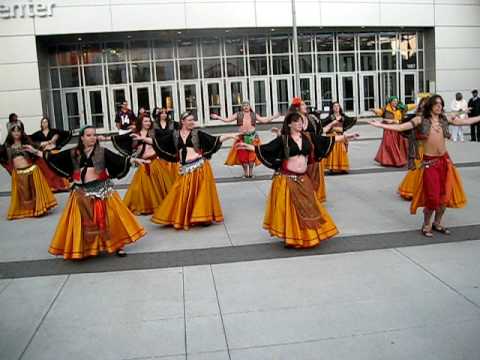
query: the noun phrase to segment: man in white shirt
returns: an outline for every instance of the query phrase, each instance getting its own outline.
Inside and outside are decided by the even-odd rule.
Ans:
[[[456,92],[456,97],[451,104],[451,110],[454,111],[463,111],[467,112],[468,110],[468,105],[462,94],[458,92],[457,94]],[[452,136],[452,138],[451,138],[454,142],[459,141],[464,142],[464,140],[463,127],[461,126],[450,125],[450,132]],[[467,117],[467,116],[466,112],[465,114],[461,114],[459,117],[463,119]]]

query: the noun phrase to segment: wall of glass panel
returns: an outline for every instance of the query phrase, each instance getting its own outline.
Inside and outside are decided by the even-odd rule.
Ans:
[[[210,120],[211,113],[227,116],[239,110],[242,101],[249,99],[258,113],[266,116],[277,112],[285,113],[293,93],[293,56],[291,35],[287,32],[266,31],[247,35],[236,35],[232,32],[221,36],[209,36],[207,32],[170,34],[168,39],[152,36],[148,39],[135,39],[59,44],[48,47],[50,115],[58,126],[75,130],[88,122],[107,132],[114,129],[114,116],[121,102],[127,100],[135,113],[142,107],[150,111],[156,106],[169,108],[174,118],[185,109],[194,112],[202,126],[220,125],[218,121]],[[389,96],[396,95],[406,102],[415,101],[416,94],[425,90],[423,33],[415,31],[395,32],[300,32],[299,37],[299,64],[301,95],[310,106],[327,111],[331,101],[338,100],[347,112],[358,115],[370,115],[370,108],[382,106]]]

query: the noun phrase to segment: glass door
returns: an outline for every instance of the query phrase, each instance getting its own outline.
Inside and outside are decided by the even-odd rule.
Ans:
[[[210,119],[211,114],[216,114],[225,117],[225,109],[224,88],[222,80],[203,80],[203,87],[205,119],[205,123],[209,125],[223,125],[223,122]]]
[[[242,108],[241,103],[248,98],[247,93],[247,84],[246,79],[228,79],[226,83],[227,87],[227,103],[228,115],[241,111]]]
[[[94,126],[100,131],[105,131],[109,130],[109,125],[107,119],[105,88],[87,88],[85,97],[86,103],[86,123]]]
[[[115,120],[116,113],[119,111],[123,102],[126,101],[129,103],[129,108],[131,108],[130,95],[129,87],[126,85],[120,85],[118,86],[110,86],[109,95],[110,101],[109,105],[110,107],[110,129],[116,129]]]
[[[192,112],[197,120],[199,121],[199,125],[203,125],[203,118],[201,108],[201,99],[200,86],[199,82],[181,82],[179,86],[180,88],[180,113],[187,111]]]
[[[359,76],[360,102],[360,114],[364,115],[368,113],[369,109],[378,108],[378,101],[377,103],[378,96],[378,89],[377,74],[367,74],[361,73]]]
[[[285,115],[288,109],[290,104],[290,100],[293,96],[292,85],[292,77],[272,77],[273,85],[272,83],[273,95],[273,109],[274,113],[278,112],[282,115]]]
[[[401,72],[401,100],[406,104],[414,104],[416,101],[416,95],[418,92],[418,80],[416,72]]]
[[[268,78],[259,78],[251,77],[250,82],[251,105],[253,110],[258,114],[262,116],[271,116],[271,104],[270,87],[270,83]]]
[[[165,108],[169,111],[171,115],[173,120],[178,121],[178,104],[177,87],[175,83],[165,82],[160,82],[156,84],[157,90],[156,92],[157,96],[157,106]]]
[[[357,114],[357,88],[356,73],[344,73],[338,75],[339,81],[339,101],[342,107],[344,112],[348,114],[353,115]]]
[[[147,111],[152,111],[154,102],[153,91],[153,86],[150,84],[136,84],[132,86],[133,96],[133,100],[132,109],[137,116],[139,109],[143,107]]]
[[[323,112],[329,112],[330,108],[332,102],[337,99],[336,92],[336,79],[334,75],[322,76],[317,76],[318,109]]]
[[[311,107],[315,107],[316,102],[315,101],[315,95],[314,76],[312,75],[310,76],[301,76],[300,79],[300,90],[301,94],[300,96],[307,106]]]
[[[81,90],[77,89],[73,90],[62,90],[62,108],[64,129],[72,130],[73,131],[77,131],[85,124],[84,113]]]
[[[397,77],[397,73],[395,72],[384,72],[380,74],[381,78],[382,104],[385,104],[387,100],[390,96],[398,96]]]

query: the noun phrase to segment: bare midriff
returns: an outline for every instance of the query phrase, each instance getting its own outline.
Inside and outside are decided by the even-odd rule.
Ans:
[[[155,156],[156,155],[155,151],[151,145],[147,144],[145,144],[145,150],[142,156],[143,159],[149,159]]]
[[[202,155],[196,152],[194,148],[190,147],[187,147],[187,151],[186,162],[192,162],[201,158],[202,158]]]
[[[94,167],[89,167],[86,169],[84,181],[86,183],[100,179],[100,175],[96,172]],[[82,171],[83,171],[83,169],[79,170]]]
[[[302,174],[306,172],[308,163],[307,159],[308,158],[303,155],[297,155],[289,158],[285,163],[286,170],[287,170],[294,173]]]
[[[424,154],[428,156],[441,156],[445,154],[447,150],[446,147],[446,142],[441,128],[440,131],[436,130],[432,127],[429,135],[423,142]]]
[[[31,163],[28,159],[23,156],[17,156],[13,158],[13,165],[15,169],[23,169],[28,167],[32,164]]]
[[[245,132],[245,133],[254,131],[256,127],[252,126],[252,121],[251,114],[250,112],[246,113],[244,111],[243,115],[243,119],[242,124],[240,127],[240,132]]]

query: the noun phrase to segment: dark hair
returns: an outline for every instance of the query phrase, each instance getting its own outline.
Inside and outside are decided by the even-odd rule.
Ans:
[[[338,104],[340,109],[340,112],[339,112],[341,116],[343,116],[345,115],[342,106],[341,108],[341,104],[337,101],[332,101],[334,102],[331,102],[330,106],[329,115],[327,116],[331,117],[334,113],[333,106],[336,104]]]
[[[81,137],[84,136],[86,130],[89,129],[97,129],[92,125],[86,125],[81,128],[80,128],[78,140],[77,145],[75,148],[75,156],[77,159],[83,155],[84,149],[85,148],[83,143]]]
[[[11,122],[12,122],[14,117],[15,117],[19,118],[18,117],[16,113],[10,113],[8,118],[10,123]]]
[[[45,118],[47,121],[49,131],[50,129],[50,121],[48,117],[47,116],[43,116],[40,121],[40,130],[44,130],[42,128],[42,123]]]
[[[140,132],[143,126],[143,120],[146,118],[150,119],[151,125],[151,130],[153,127],[153,121],[148,112],[144,112],[146,113],[140,114],[139,118],[138,116],[135,123],[136,131],[136,132]]]
[[[286,115],[283,122],[282,129],[281,131],[282,135],[290,135],[290,129],[289,125],[293,122],[296,122],[300,120],[303,120],[303,116],[297,111],[289,111]]]
[[[429,99],[429,97],[424,97],[422,98],[421,98],[417,106],[417,109],[416,113],[418,114],[422,114],[426,105],[426,104]]]
[[[7,137],[5,141],[6,145],[10,146],[14,144],[14,139],[12,133],[15,129],[19,130],[21,133],[21,139],[20,137],[21,144],[31,144],[30,138],[28,136],[25,132],[23,127],[19,124],[15,124],[9,129]]]
[[[423,112],[423,117],[426,118],[431,118],[433,106],[436,104],[438,98],[439,99],[440,99],[442,106],[442,111],[444,108],[444,101],[442,97],[440,95],[436,94],[430,97],[425,105]]]

